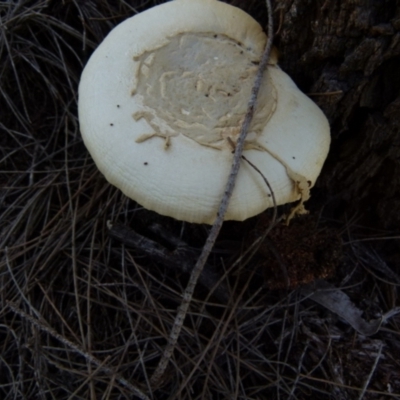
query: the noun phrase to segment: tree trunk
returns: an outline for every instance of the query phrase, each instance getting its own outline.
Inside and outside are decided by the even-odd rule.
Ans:
[[[393,0],[274,0],[275,43],[281,53],[280,65],[295,81],[323,110],[331,123],[332,143],[330,154],[316,187],[324,188],[334,200],[334,215],[339,218],[346,211],[347,215],[357,214],[367,225],[388,228],[400,227],[400,6],[400,2]],[[237,1],[233,3],[246,9],[256,17],[257,10],[251,9],[251,2]]]

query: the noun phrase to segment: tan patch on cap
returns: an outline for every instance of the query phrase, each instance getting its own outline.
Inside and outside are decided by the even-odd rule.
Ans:
[[[238,138],[257,71],[259,61],[258,56],[249,48],[223,35],[185,33],[172,37],[167,44],[151,51],[146,51],[133,60],[140,63],[137,69],[137,84],[131,93],[143,108],[134,114],[135,121],[143,117],[154,131],[143,137],[139,137],[137,143],[155,136],[168,138],[181,134],[203,145],[218,148],[229,147],[228,136],[234,143]],[[267,73],[259,95],[257,111],[250,126],[248,144],[256,141],[276,107],[277,98],[276,91]]]

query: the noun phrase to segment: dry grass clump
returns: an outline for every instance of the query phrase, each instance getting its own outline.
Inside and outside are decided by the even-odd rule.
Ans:
[[[141,393],[156,399],[342,399],[400,397],[400,319],[394,315],[372,338],[359,335],[346,323],[302,295],[298,288],[276,291],[267,288],[263,270],[270,256],[275,266],[282,261],[272,235],[254,258],[243,256],[254,233],[255,219],[242,224],[226,224],[206,271],[210,280],[198,288],[170,367],[158,387],[150,387],[149,379],[165,346],[188,276],[170,256],[179,242],[187,250],[181,264],[196,257],[206,237],[208,228],[179,223],[143,210],[107,183],[97,170],[82,143],[77,117],[77,88],[81,71],[90,54],[112,27],[127,17],[160,2],[154,1],[14,1],[0,3],[0,69],[1,73],[0,98],[0,213],[0,399],[115,399],[134,398]],[[342,285],[368,318],[373,318],[399,305],[397,276],[372,248],[351,241],[343,247],[343,257],[334,260],[334,284]],[[107,220],[122,224],[149,238],[149,247],[132,246],[110,238]],[[333,224],[323,219],[301,234],[321,238]],[[318,260],[314,242],[294,251],[313,261]],[[331,235],[350,241],[358,232],[351,228],[352,236],[344,230]],[[289,238],[285,243],[285,258],[291,246]],[[163,255],[154,255],[156,246],[164,249]],[[329,268],[336,252],[330,254]],[[291,268],[297,268],[292,256]]]

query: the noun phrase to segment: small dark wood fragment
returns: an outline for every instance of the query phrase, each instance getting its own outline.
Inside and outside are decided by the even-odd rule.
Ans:
[[[169,242],[175,247],[172,251],[160,244],[139,234],[127,226],[119,223],[113,224],[109,223],[109,233],[110,237],[123,243],[131,247],[144,254],[153,260],[160,263],[166,267],[176,271],[178,269],[187,274],[190,274],[200,253],[200,250],[189,247],[186,243],[179,239],[172,236],[169,237]],[[213,295],[220,301],[226,304],[229,299],[229,291],[225,284],[219,283],[221,276],[207,263],[199,279],[199,283],[208,289],[214,288]]]

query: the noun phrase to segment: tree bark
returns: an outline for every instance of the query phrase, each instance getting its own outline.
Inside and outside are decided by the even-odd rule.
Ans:
[[[274,2],[274,14],[276,37],[275,43],[281,53],[280,65],[294,80],[323,110],[331,123],[332,143],[330,154],[317,185],[322,188],[334,199],[335,216],[341,217],[346,212],[347,216],[357,214],[367,225],[391,229],[400,227],[400,2],[395,0],[282,0]],[[232,3],[246,9],[257,18],[258,9],[252,9],[253,2],[236,1]]]

